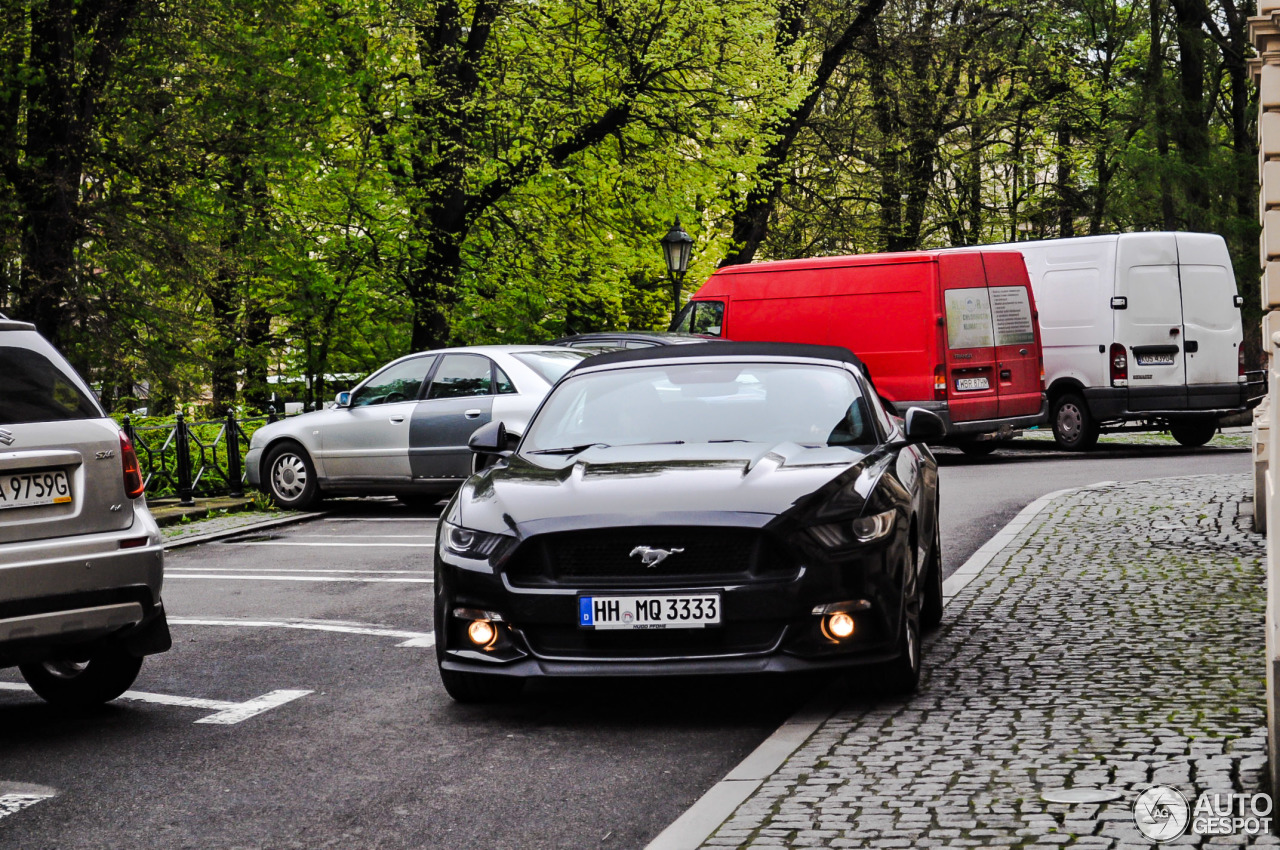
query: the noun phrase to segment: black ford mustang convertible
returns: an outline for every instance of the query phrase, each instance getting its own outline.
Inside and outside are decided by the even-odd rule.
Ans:
[[[498,421],[475,432],[471,449],[503,458],[466,482],[442,513],[435,554],[435,643],[443,683],[455,700],[474,701],[514,695],[528,677],[779,672],[874,665],[882,682],[898,692],[915,689],[921,664],[920,631],[940,621],[943,603],[935,458],[922,441],[941,435],[941,421],[924,409],[909,409],[903,421],[886,413],[858,360],[845,349],[792,344],[722,343],[608,353],[585,360],[566,375],[548,395],[513,452]]]

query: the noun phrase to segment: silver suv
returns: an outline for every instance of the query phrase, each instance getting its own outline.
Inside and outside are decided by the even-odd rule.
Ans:
[[[117,698],[134,682],[144,656],[167,650],[172,644],[161,600],[163,552],[160,532],[143,499],[143,481],[135,451],[118,426],[106,416],[92,392],[59,353],[29,325],[0,316],[0,667],[17,666],[33,690],[50,703],[84,707]]]

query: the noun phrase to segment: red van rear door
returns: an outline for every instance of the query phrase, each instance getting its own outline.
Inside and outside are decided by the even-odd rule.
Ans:
[[[983,253],[994,326],[997,368],[998,418],[1007,418],[1039,414],[1042,405],[1040,343],[1029,279],[1022,255],[1016,252]]]
[[[991,303],[981,254],[976,253],[951,253],[938,256],[938,268],[946,330],[945,372],[947,381],[947,398],[952,422],[994,419],[998,416],[998,384]]]

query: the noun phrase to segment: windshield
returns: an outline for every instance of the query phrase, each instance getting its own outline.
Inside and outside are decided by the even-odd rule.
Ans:
[[[873,444],[877,441],[866,402],[854,377],[837,367],[783,364],[699,363],[668,363],[658,366],[646,366],[575,375],[554,390],[528,430],[520,454],[566,454],[593,445],[616,446],[649,443],[765,442],[772,444],[789,441],[808,446]]]
[[[527,366],[550,384],[553,384],[570,369],[582,360],[596,352],[588,350],[565,349],[515,353],[511,356]]]

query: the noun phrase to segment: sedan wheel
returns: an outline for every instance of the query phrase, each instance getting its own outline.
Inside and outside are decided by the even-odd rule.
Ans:
[[[923,598],[920,617],[923,630],[932,630],[942,622],[944,608],[943,585],[943,568],[941,555],[940,530],[935,509],[935,531],[923,582]]]
[[[284,444],[271,450],[266,460],[266,486],[274,502],[281,508],[304,511],[318,501],[318,488],[314,467],[305,450],[295,444]]]
[[[904,588],[904,609],[900,624],[897,644],[898,656],[885,667],[885,690],[895,694],[909,694],[915,692],[918,686],[921,669],[921,649],[920,630],[921,608],[921,591],[916,552],[913,544],[911,548],[911,574]]]

